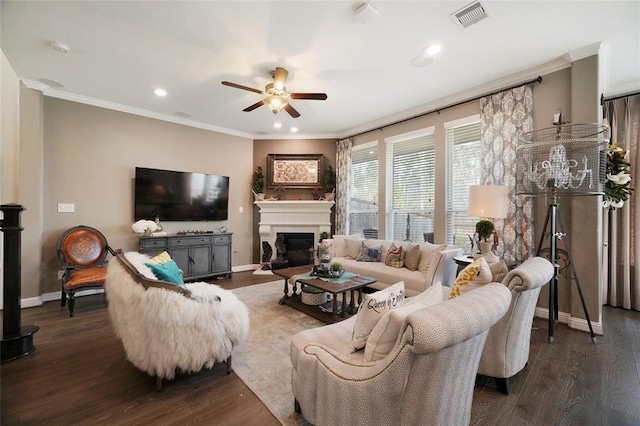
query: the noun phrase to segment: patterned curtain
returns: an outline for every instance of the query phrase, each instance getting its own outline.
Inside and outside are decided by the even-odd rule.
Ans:
[[[507,264],[519,263],[532,255],[534,245],[533,236],[533,210],[531,197],[515,196],[515,166],[516,147],[520,135],[533,130],[533,92],[529,84],[480,99],[481,113],[482,174],[482,182],[510,187],[509,197],[516,203],[509,203],[508,217],[503,220],[499,219],[494,221],[496,232],[499,237],[498,252]]]
[[[351,163],[352,139],[348,138],[337,141],[336,162],[336,200],[335,209],[336,213],[335,226],[335,233],[339,235],[347,235],[349,230],[348,220],[349,216],[348,208],[349,202],[349,186]]]
[[[608,243],[605,252],[603,270],[609,271],[605,281],[603,302],[612,306],[640,311],[640,271],[637,267],[637,263],[640,258],[640,239],[637,234],[640,230],[640,218],[637,213],[640,208],[639,190],[637,180],[640,175],[640,167],[638,163],[640,159],[640,94],[604,102],[603,113],[611,128],[611,143],[618,142],[628,153],[631,166],[632,186],[636,190],[620,209],[611,210],[604,215],[605,239]]]

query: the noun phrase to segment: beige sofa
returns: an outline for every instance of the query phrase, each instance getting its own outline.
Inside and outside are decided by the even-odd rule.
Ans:
[[[388,355],[376,361],[364,361],[362,351],[352,352],[352,334],[356,317],[334,324],[307,330],[293,336],[291,341],[292,387],[296,411],[301,412],[306,420],[318,426],[327,425],[463,425],[469,424],[477,368],[488,331],[507,311],[512,295],[504,285],[493,283],[442,303],[418,309],[408,315],[400,327],[395,344]]]
[[[463,254],[463,249],[455,247],[428,243],[414,243],[403,241],[393,241],[372,239],[364,240],[358,235],[334,235],[333,239],[329,240],[333,247],[333,256],[332,261],[341,263],[344,270],[361,275],[377,279],[376,283],[370,286],[377,289],[383,289],[400,281],[404,281],[406,296],[413,296],[422,292],[435,283],[439,282],[444,285],[449,285],[455,280],[457,266],[453,258]],[[411,270],[406,267],[393,267],[385,264],[386,255],[392,244],[400,246],[405,250],[412,244],[418,244],[420,251],[420,257],[417,270]],[[379,262],[357,261],[363,241],[370,247],[383,247],[383,252]]]

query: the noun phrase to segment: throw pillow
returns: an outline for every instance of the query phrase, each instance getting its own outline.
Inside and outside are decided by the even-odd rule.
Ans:
[[[138,252],[126,252],[125,255],[126,259],[135,267],[137,271],[145,277],[154,280],[158,278],[156,276],[146,264],[150,260],[149,256]]]
[[[172,283],[180,286],[184,286],[184,282],[181,275],[180,270],[174,260],[170,260],[170,261],[160,264],[147,263],[146,265],[151,269],[158,279]]]
[[[437,245],[426,242],[420,244],[420,258],[418,266],[418,270],[426,273],[435,256],[435,254],[443,250],[447,245]]]
[[[419,263],[421,254],[419,244],[411,244],[406,250],[404,265],[407,268],[413,271],[417,270]]]
[[[492,282],[496,282],[501,283],[504,278],[508,272],[508,268],[504,260],[498,260],[500,261],[489,264],[492,274]]]
[[[383,315],[371,332],[365,346],[364,361],[375,361],[383,358],[389,354],[394,347],[406,319],[410,314],[427,306],[438,304],[443,302],[442,286],[439,282],[426,290],[419,295],[408,299],[415,303],[407,303],[403,307],[389,311]]]
[[[368,246],[366,242],[363,241],[360,253],[356,260],[356,261],[369,262],[380,262],[382,255],[383,249],[384,249],[383,245],[375,246]]]
[[[158,264],[162,264],[172,260],[172,259],[167,251],[163,251],[163,252],[153,257],[148,261],[149,263]]]
[[[333,235],[334,245],[333,243],[334,257],[346,257],[345,249],[346,251],[346,240],[351,239],[360,240],[360,234],[353,234],[351,235]]]
[[[404,263],[404,259],[402,246],[396,246],[393,242],[390,248],[389,248],[385,257],[385,264],[392,267],[398,268],[403,267]]]
[[[357,259],[360,254],[362,246],[362,241],[359,239],[345,239],[345,256],[353,259]]]
[[[389,311],[403,306],[404,300],[404,281],[401,281],[383,290],[369,294],[365,294],[362,302],[359,307],[354,326],[351,343],[354,350],[358,350],[365,347],[369,335],[377,323],[384,314]]]
[[[465,292],[470,291],[492,281],[492,277],[491,270],[484,257],[479,257],[466,267],[460,273],[452,285],[449,299],[452,299],[460,295]]]

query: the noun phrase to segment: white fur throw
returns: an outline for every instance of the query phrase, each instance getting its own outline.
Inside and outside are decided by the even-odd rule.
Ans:
[[[226,360],[231,354],[233,347],[245,341],[248,333],[249,325],[248,309],[231,291],[225,290],[216,285],[200,282],[186,284],[186,288],[195,296],[191,299],[179,293],[159,288],[145,288],[135,281],[118,259],[113,259],[109,262],[106,284],[106,291],[109,304],[109,312],[116,334],[122,341],[127,357],[132,364],[150,375],[173,380],[176,371],[193,372],[212,367],[214,363]],[[146,256],[131,251],[124,256],[145,276],[152,277],[144,264]],[[222,300],[217,301],[216,295]]]

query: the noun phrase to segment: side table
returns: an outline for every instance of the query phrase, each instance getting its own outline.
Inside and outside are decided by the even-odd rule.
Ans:
[[[455,262],[458,266],[457,265],[456,277],[463,269],[474,261],[473,255],[463,255],[461,256],[457,256],[453,258]]]

